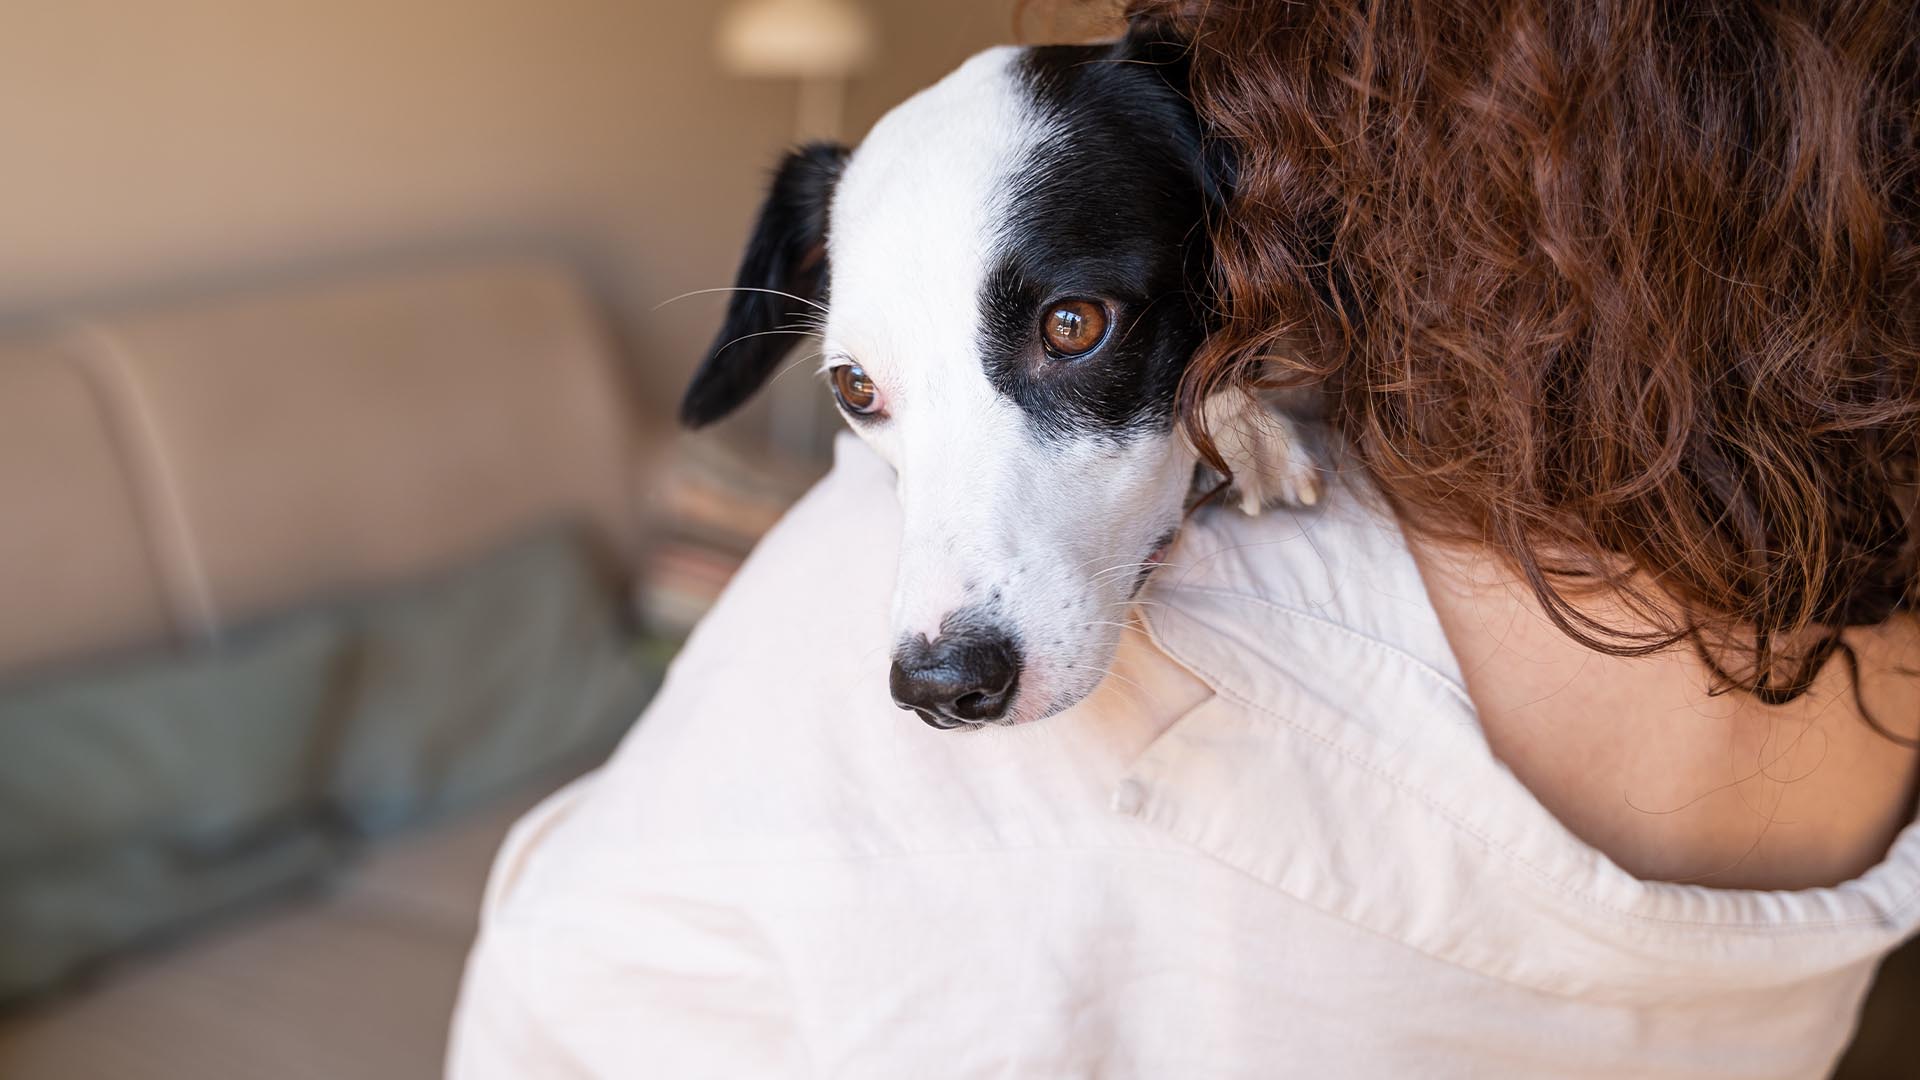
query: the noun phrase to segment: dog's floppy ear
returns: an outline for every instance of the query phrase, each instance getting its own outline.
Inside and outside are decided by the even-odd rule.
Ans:
[[[1177,31],[1171,18],[1165,15],[1133,15],[1127,19],[1127,28],[1119,44],[1131,59],[1157,64],[1177,63],[1184,64],[1184,58],[1191,47],[1187,39]]]
[[[1134,16],[1128,20],[1126,35],[1115,45],[1124,60],[1152,67],[1173,91],[1186,101],[1191,112],[1190,64],[1193,53],[1193,45],[1166,16]],[[1197,113],[1192,114],[1199,133],[1198,178],[1208,200],[1216,209],[1225,205],[1233,189],[1235,180],[1235,157],[1230,147],[1223,140],[1209,136]]]
[[[791,346],[794,335],[784,332],[816,320],[827,282],[826,245],[827,215],[832,193],[848,156],[847,147],[815,142],[790,152],[777,170],[743,256],[722,327],[682,399],[679,418],[688,427],[699,428],[730,414],[766,383]]]

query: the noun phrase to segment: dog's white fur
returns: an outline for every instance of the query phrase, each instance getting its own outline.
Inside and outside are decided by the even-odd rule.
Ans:
[[[1197,461],[1179,435],[1124,440],[1092,434],[1065,442],[1040,440],[1018,406],[994,389],[979,357],[981,284],[992,262],[997,215],[1014,170],[1038,142],[1055,136],[1019,92],[1009,69],[1020,51],[1005,47],[981,54],[884,117],[850,158],[831,205],[832,296],[824,330],[823,369],[858,362],[880,389],[888,419],[856,428],[896,470],[905,524],[892,617],[895,636],[938,635],[943,617],[968,605],[990,604],[1023,644],[1024,668],[1007,724],[1042,718],[1078,702],[1104,678],[1145,557],[1159,538],[1179,526]],[[1209,405],[1209,417],[1239,481],[1241,505],[1251,512],[1269,500],[1313,501],[1318,478],[1289,421],[1242,394]]]

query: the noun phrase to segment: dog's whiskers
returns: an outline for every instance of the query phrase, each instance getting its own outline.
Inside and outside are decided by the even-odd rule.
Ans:
[[[821,358],[824,353],[817,351],[801,356],[781,369],[769,381],[775,380],[791,372],[802,365]]]
[[[1158,696],[1141,683],[1109,668],[1100,668],[1094,665],[1076,664],[1064,664],[1060,667],[1069,670],[1086,670],[1098,672],[1102,675],[1101,683],[1112,680],[1118,684],[1133,689],[1139,696],[1128,699],[1134,704],[1143,707],[1149,705],[1157,707],[1162,705]]]
[[[782,329],[773,329],[746,334],[732,339],[714,350],[714,355],[718,355],[734,345],[744,341],[763,336],[788,335],[803,337],[815,336],[809,331]]]
[[[1082,569],[1093,563],[1104,562],[1121,557],[1116,553],[1108,553],[1102,555],[1094,556],[1083,560],[1075,565],[1074,570]]]
[[[1120,564],[1106,568],[1092,575],[1090,580],[1097,582],[1109,575],[1124,571],[1136,571],[1140,569],[1160,565],[1156,560],[1144,560]]]
[[[655,311],[669,304],[695,296],[719,293],[749,292],[775,295],[808,305],[823,313],[827,311],[826,306],[810,299],[777,289],[740,286],[727,286],[692,290],[664,300],[651,309]]]

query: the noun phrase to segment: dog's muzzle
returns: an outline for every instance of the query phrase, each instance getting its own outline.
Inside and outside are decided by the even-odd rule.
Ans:
[[[890,674],[890,688],[896,704],[919,715],[924,722],[936,728],[949,729],[997,721],[1006,715],[1017,690],[1021,664],[1018,647],[1007,634],[987,627],[970,626],[942,633],[930,643],[923,634],[906,640],[896,651]]]

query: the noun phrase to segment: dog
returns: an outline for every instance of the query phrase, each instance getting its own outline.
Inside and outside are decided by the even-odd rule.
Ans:
[[[1201,462],[1176,425],[1176,396],[1187,367],[1210,327],[1208,218],[1223,208],[1232,167],[1206,140],[1184,89],[1186,47],[1151,26],[1133,25],[1119,42],[1086,46],[997,47],[979,55],[883,117],[856,150],[820,143],[791,152],[777,170],[743,256],[721,330],[683,398],[681,420],[696,429],[733,412],[776,372],[796,331],[820,334],[823,374],[846,421],[896,470],[904,529],[892,611],[891,693],[895,703],[940,730],[1029,722],[1059,713],[1087,696],[1108,673],[1127,611],[1181,528]],[[1320,466],[1293,419],[1236,389],[1202,404],[1245,511],[1276,502],[1311,503],[1321,494]]]

